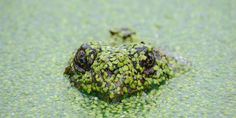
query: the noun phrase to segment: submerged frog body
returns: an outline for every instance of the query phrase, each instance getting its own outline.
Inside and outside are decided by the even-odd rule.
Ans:
[[[159,50],[150,45],[143,43],[145,42],[135,43],[127,43],[119,45],[110,46],[109,44],[104,44],[97,42],[91,42],[82,44],[75,54],[74,53],[69,63],[69,66],[66,68],[64,73],[69,76],[70,82],[77,88],[85,93],[92,94],[106,101],[119,101],[124,98],[133,94],[149,90],[155,86],[158,87],[162,83],[169,79],[173,78],[176,73],[176,69],[178,69],[180,65],[178,64],[176,60],[166,55]],[[112,38],[120,39],[124,41],[128,38],[132,39],[135,34],[126,29],[125,28],[125,33],[122,28],[120,31],[110,31]]]

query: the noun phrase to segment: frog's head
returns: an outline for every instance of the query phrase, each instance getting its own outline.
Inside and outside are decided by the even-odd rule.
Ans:
[[[98,96],[100,98],[104,98],[108,100],[113,100],[111,99],[119,100],[125,96],[128,96],[139,91],[147,90],[150,89],[153,84],[159,85],[163,81],[164,81],[173,77],[173,71],[168,65],[168,63],[173,63],[168,60],[167,56],[163,54],[159,51],[150,46],[143,43],[135,44],[124,45],[117,47],[112,47],[92,42],[94,43],[88,43],[82,44],[72,58],[69,65],[64,73],[70,76],[70,81],[79,89],[88,93],[99,93]]]
[[[69,80],[74,86],[80,90],[89,94],[94,94],[100,98],[107,101],[115,101],[120,100],[125,97],[141,91],[149,90],[151,88],[155,85],[159,86],[159,84],[173,77],[174,75],[174,70],[173,65],[177,64],[175,59],[170,58],[152,46],[146,44],[142,42],[140,43],[133,43],[125,44],[117,46],[112,46],[103,44],[96,42],[89,42],[81,45],[77,51],[73,55],[70,61],[69,65],[65,70],[65,74],[69,76]]]

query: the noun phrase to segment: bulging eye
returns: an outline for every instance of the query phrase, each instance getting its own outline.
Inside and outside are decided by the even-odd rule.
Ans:
[[[97,55],[97,54],[96,50],[92,48],[89,44],[83,44],[77,51],[74,58],[74,65],[75,69],[81,72],[89,71],[91,66],[93,63]]]
[[[86,54],[84,50],[79,50],[78,54],[75,56],[77,62],[78,59],[79,63],[82,63],[80,64],[85,63],[86,63],[85,57],[86,59]]]
[[[155,64],[156,59],[154,53],[154,51],[153,50],[149,50],[148,47],[144,46],[142,47],[136,48],[137,52],[139,55],[144,55],[141,57],[145,57],[146,58],[141,58],[140,65],[141,66],[146,68],[150,68],[154,66]]]
[[[145,53],[146,59],[141,61],[140,64],[143,68],[144,67],[149,68],[154,66],[155,64],[155,59],[156,61],[154,54],[151,52],[147,52]]]

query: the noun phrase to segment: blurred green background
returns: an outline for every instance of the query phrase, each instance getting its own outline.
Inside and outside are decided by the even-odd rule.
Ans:
[[[147,1],[135,0],[28,0],[0,0],[0,117],[79,117],[83,118],[88,117],[183,117],[236,117],[236,28],[236,0],[151,0]],[[77,90],[71,87],[68,81],[63,75],[64,68],[72,52],[88,39],[101,40],[106,41],[109,35],[108,30],[115,27],[130,27],[136,30],[139,36],[144,38],[144,41],[149,42],[166,51],[172,52],[173,55],[185,57],[188,61],[192,62],[192,70],[183,76],[172,79],[165,85],[160,88],[140,97],[132,97],[123,101],[118,104],[109,104],[92,97],[86,96],[82,94]]]

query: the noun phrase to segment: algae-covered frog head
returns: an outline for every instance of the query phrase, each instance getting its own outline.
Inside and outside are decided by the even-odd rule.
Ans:
[[[65,70],[65,74],[69,76],[69,80],[74,86],[80,90],[89,94],[94,94],[100,98],[109,101],[115,101],[120,100],[125,97],[141,91],[149,90],[154,85],[160,85],[160,83],[173,77],[174,75],[174,71],[173,66],[176,62],[175,60],[170,58],[152,46],[144,43],[136,43],[124,44],[115,46],[111,46],[108,44],[104,44],[97,42],[83,43],[73,55],[69,63],[69,65]]]

